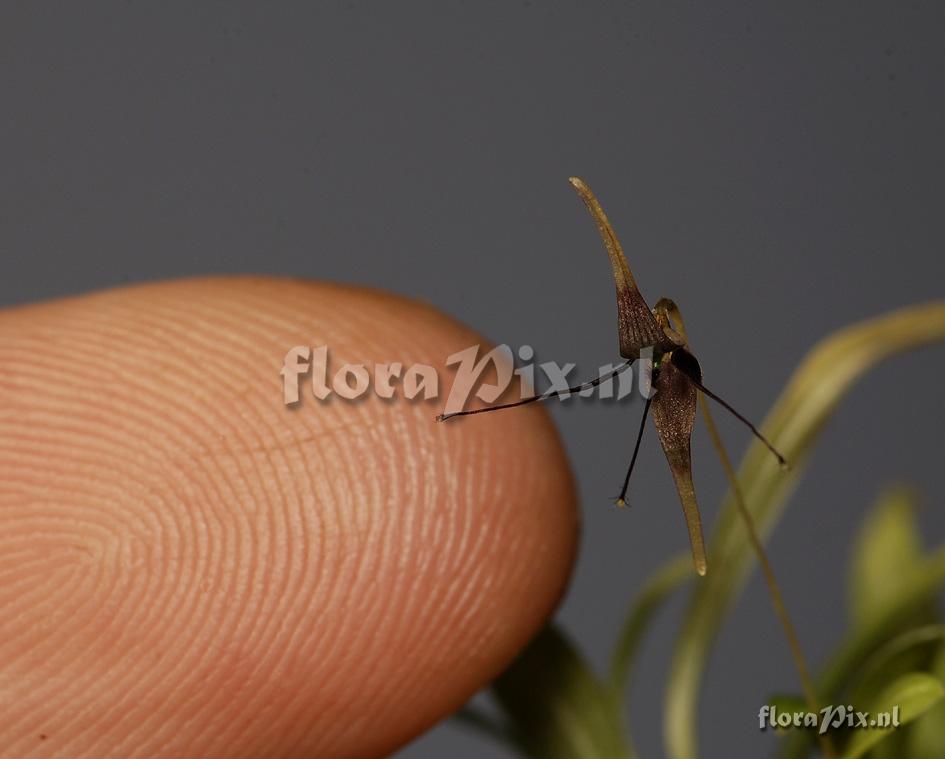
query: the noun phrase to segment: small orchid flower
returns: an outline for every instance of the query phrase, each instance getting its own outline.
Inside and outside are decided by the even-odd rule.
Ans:
[[[708,569],[700,513],[693,484],[690,443],[699,391],[716,401],[747,426],[773,453],[783,467],[787,466],[785,459],[752,423],[704,385],[700,365],[689,349],[680,324],[678,332],[670,320],[678,311],[672,301],[663,298],[651,310],[638,288],[618,239],[600,204],[588,186],[578,177],[569,180],[585,204],[597,225],[610,259],[616,286],[619,353],[627,361],[611,373],[561,392],[576,393],[592,388],[627,368],[645,352],[652,353],[651,393],[646,401],[629,466],[616,504],[625,505],[629,482],[640,447],[647,417],[651,411],[654,425],[672,473],[687,525],[695,569],[702,576]],[[519,406],[555,396],[558,392],[548,392],[514,402],[437,416],[438,421]]]

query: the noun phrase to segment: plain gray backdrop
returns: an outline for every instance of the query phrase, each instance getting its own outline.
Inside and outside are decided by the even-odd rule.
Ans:
[[[135,2],[1,3],[0,17],[0,304],[15,304],[131,282],[216,272],[267,272],[375,285],[430,301],[498,342],[533,345],[539,360],[575,361],[584,374],[617,357],[613,281],[597,232],[565,179],[579,173],[594,187],[620,234],[645,297],[673,296],[683,307],[709,383],[754,419],[762,419],[794,367],[814,342],[840,325],[943,294],[945,235],[945,11],[935,2],[374,3]],[[819,663],[844,634],[844,570],[853,530],[879,491],[893,481],[911,482],[926,495],[921,520],[929,545],[945,539],[942,496],[943,348],[929,348],[884,365],[851,393],[828,429],[771,543],[771,555],[810,658]],[[624,475],[641,405],[572,400],[552,407],[580,481],[584,526],[581,558],[559,619],[597,665],[604,663],[628,599],[660,560],[688,546],[684,526],[665,460],[650,431],[632,485],[633,509],[618,511],[610,503]],[[772,691],[797,690],[797,680],[767,597],[756,575],[724,628],[710,664],[701,702],[701,740],[705,757],[754,756],[772,751],[775,738],[757,729],[757,710]],[[661,756],[662,688],[683,599],[677,598],[652,629],[633,685],[631,725],[644,757]],[[505,757],[503,749],[446,723],[402,750],[399,757]],[[703,431],[694,438],[695,474],[706,521],[712,523],[725,482]],[[745,430],[725,419],[721,430],[736,455],[749,442]]]

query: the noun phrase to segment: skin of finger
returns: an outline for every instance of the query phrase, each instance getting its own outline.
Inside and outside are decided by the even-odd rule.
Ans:
[[[542,409],[533,406],[436,424],[439,400],[314,398],[303,375],[299,403],[286,406],[280,369],[291,346],[329,346],[329,380],[341,364],[422,363],[437,368],[442,394],[451,376],[445,357],[482,341],[474,333],[427,305],[375,291],[288,279],[212,278],[137,286],[7,310],[0,317],[0,750],[6,756],[174,755],[363,757],[386,755],[452,711],[505,667],[559,602],[573,562],[577,521],[572,475],[553,426]]]

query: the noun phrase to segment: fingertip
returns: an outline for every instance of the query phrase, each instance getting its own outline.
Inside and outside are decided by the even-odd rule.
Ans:
[[[28,750],[38,730],[74,756],[93,755],[123,744],[221,757],[233,752],[327,755],[383,755],[456,708],[504,667],[550,615],[564,590],[575,553],[577,516],[572,475],[556,433],[545,412],[535,406],[437,424],[438,401],[316,399],[306,387],[294,409],[285,406],[279,370],[293,345],[329,346],[333,363],[429,364],[447,380],[446,357],[479,341],[479,336],[429,306],[375,291],[285,279],[213,278],[134,287],[34,307],[0,318],[0,378],[6,391],[0,423],[0,458],[4,547],[30,561],[13,568],[15,614],[3,621],[0,667],[19,676],[3,680],[10,710],[0,718],[8,746]],[[69,365],[70,383],[57,383],[54,368]],[[53,665],[62,688],[45,676]]]

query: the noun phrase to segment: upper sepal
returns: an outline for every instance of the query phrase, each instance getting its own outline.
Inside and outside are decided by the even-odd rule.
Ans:
[[[676,347],[676,343],[664,332],[639,291],[631,272],[619,241],[605,213],[589,187],[580,178],[572,177],[570,181],[590,212],[596,223],[611,261],[616,287],[618,318],[618,337],[621,356],[629,359],[638,358],[643,348],[652,347],[659,353],[669,351]]]

